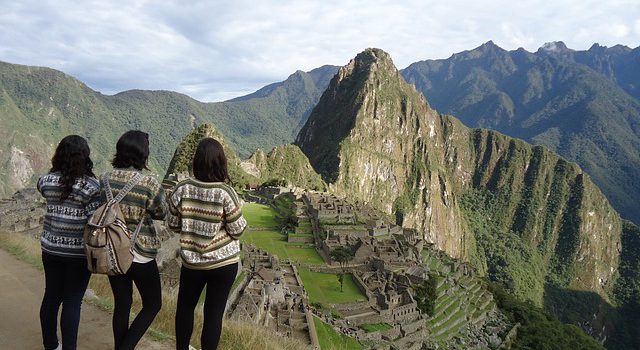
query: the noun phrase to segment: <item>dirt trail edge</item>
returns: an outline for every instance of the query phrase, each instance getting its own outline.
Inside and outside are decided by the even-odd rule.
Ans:
[[[0,350],[18,350],[42,349],[42,342],[39,318],[39,310],[44,290],[44,274],[28,264],[18,260],[8,252],[0,249]],[[78,339],[78,349],[109,350],[113,348],[113,344],[111,324],[111,315],[93,305],[83,302]],[[155,341],[146,336],[135,349],[146,350],[164,350],[173,349],[173,346]]]

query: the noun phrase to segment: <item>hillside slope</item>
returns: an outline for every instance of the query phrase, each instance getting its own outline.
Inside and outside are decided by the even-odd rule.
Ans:
[[[632,49],[620,45],[608,48],[595,45],[587,51],[572,51],[560,42],[548,44],[533,54],[524,50],[506,51],[489,41],[477,48],[456,54],[447,59],[416,62],[402,71],[403,76],[424,94],[438,111],[455,115],[469,126],[491,128],[536,144],[542,144],[580,165],[603,191],[618,211],[626,218],[640,222],[640,203],[634,199],[640,195],[640,184],[637,180],[640,176],[640,103],[637,83],[640,72],[640,48]]]
[[[24,66],[0,62],[0,173],[0,197],[6,197],[18,189],[33,183],[36,177],[47,170],[54,149],[61,138],[72,133],[87,137],[92,149],[92,157],[98,171],[107,169],[115,150],[115,141],[125,130],[140,129],[150,133],[151,152],[149,166],[155,173],[164,173],[178,142],[193,128],[203,123],[212,123],[224,134],[229,145],[240,153],[240,157],[248,157],[256,148],[269,149],[283,143],[289,143],[301,125],[337,67],[324,66],[307,73],[299,71],[291,75],[286,81],[270,85],[253,94],[226,102],[203,103],[176,92],[131,90],[111,96],[103,95],[91,89],[81,82],[61,72],[46,68]]]
[[[413,227],[424,233],[426,239],[453,256],[469,260],[493,279],[503,282],[512,293],[540,305],[544,305],[547,286],[595,292],[606,300],[610,298],[616,281],[621,240],[622,221],[600,190],[576,164],[566,161],[543,146],[534,146],[491,130],[467,128],[456,118],[439,114],[429,107],[422,94],[406,82],[394,66],[388,54],[378,49],[367,49],[337,73],[295,141],[334,191],[371,204],[396,218],[405,226]]]

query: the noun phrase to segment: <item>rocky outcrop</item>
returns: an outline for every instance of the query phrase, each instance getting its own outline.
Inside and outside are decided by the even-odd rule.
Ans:
[[[10,198],[0,199],[0,232],[28,232],[41,229],[44,217],[45,209],[45,204],[44,200],[38,191],[34,188],[28,188],[17,192]]]
[[[259,149],[246,161],[242,162],[242,168],[249,173],[257,177],[263,182],[273,180],[282,180],[289,186],[293,186],[307,189],[320,190],[325,190],[325,185],[319,174],[315,172],[308,159],[298,146],[294,145],[284,145],[275,147],[267,154]]]
[[[255,178],[244,171],[240,165],[240,160],[235,152],[225,141],[223,135],[210,124],[202,124],[185,136],[176,148],[165,175],[165,185],[167,179],[175,177],[179,179],[185,178],[193,175],[192,164],[196,149],[199,142],[205,138],[214,138],[222,144],[228,164],[228,168],[229,176],[236,185],[240,186],[250,182],[255,181]]]

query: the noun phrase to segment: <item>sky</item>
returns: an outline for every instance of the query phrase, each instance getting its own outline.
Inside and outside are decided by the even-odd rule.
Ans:
[[[389,52],[399,69],[419,60],[446,58],[457,52],[472,49],[490,40],[505,49],[512,50],[522,47],[533,52],[546,42],[563,41],[571,49],[586,50],[594,43],[609,46],[620,44],[634,48],[640,46],[640,0],[566,0],[544,1],[527,0],[473,1],[331,0],[313,1],[257,0],[249,1],[97,0],[0,0],[0,61],[50,67],[74,76],[93,89],[109,95],[131,89],[168,90],[180,92],[204,102],[220,101],[248,94],[267,84],[284,80],[296,70],[307,71],[326,64],[343,65],[367,47],[377,47]]]

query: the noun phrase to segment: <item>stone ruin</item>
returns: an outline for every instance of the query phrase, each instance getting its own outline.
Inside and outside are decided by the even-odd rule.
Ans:
[[[0,199],[0,231],[9,232],[22,232],[33,231],[41,229],[44,220],[45,208],[45,201],[36,188],[26,188],[15,193],[11,198],[5,199]]]
[[[230,297],[227,309],[228,318],[246,321],[250,321],[263,326],[281,335],[298,339],[318,349],[319,343],[308,301],[308,297],[301,279],[298,274],[296,266],[288,262],[282,264],[278,258],[262,250],[244,243],[243,247],[245,271],[246,276]]]

